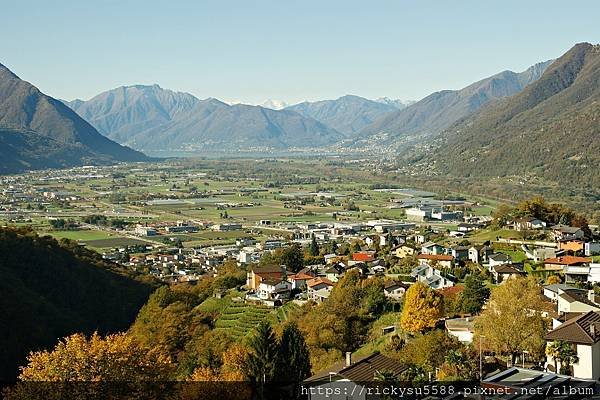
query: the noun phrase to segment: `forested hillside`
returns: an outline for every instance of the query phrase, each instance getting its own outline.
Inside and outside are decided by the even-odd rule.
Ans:
[[[16,378],[19,365],[24,365],[26,355],[31,351],[54,347],[59,338],[78,332],[91,333],[95,331],[102,333],[126,330],[134,320],[138,311],[148,299],[155,285],[136,281],[114,266],[103,261],[100,255],[69,241],[58,242],[50,237],[40,237],[30,231],[7,228],[0,228],[0,324],[0,381],[10,381]]]

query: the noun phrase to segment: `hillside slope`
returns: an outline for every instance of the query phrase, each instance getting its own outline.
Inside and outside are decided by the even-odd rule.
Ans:
[[[58,338],[77,332],[91,333],[97,330],[102,333],[126,330],[134,320],[138,311],[146,301],[153,288],[125,276],[111,265],[104,262],[98,254],[82,248],[75,243],[61,245],[51,237],[39,237],[32,233],[5,228],[0,228],[0,294],[0,374],[0,381],[10,381],[16,378],[19,365],[24,365],[27,352],[55,346]]]
[[[434,93],[415,103],[403,109],[387,115],[381,118],[363,129],[359,134],[360,139],[368,140],[373,137],[385,144],[393,144],[397,146],[413,142],[427,136],[434,136],[446,129],[457,121],[476,111],[489,102],[509,96],[519,92],[540,77],[551,61],[547,61],[535,65],[520,73],[505,71],[474,83],[460,90],[445,90]]]
[[[582,186],[600,184],[600,122],[600,46],[582,43],[575,46],[552,64],[539,80],[529,86],[521,93],[485,108],[455,125],[444,134],[436,145],[437,150],[424,160],[430,163],[435,161],[438,170],[461,176],[485,176],[534,175],[548,180]]]
[[[3,157],[0,161],[0,173],[16,172],[28,169],[61,166],[68,166],[97,163],[109,163],[119,161],[141,161],[147,159],[143,154],[117,144],[98,133],[93,127],[60,101],[46,95],[29,83],[22,80],[0,63],[0,142],[10,147],[10,151],[3,146],[2,153]]]

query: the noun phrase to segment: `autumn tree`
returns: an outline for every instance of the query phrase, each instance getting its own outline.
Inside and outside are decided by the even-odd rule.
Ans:
[[[192,337],[200,335],[208,330],[207,316],[193,312],[194,307],[199,304],[199,298],[194,294],[181,290],[176,290],[163,286],[155,291],[141,310],[130,330],[131,335],[142,344],[147,347],[154,348],[175,360],[185,347]]]
[[[28,364],[23,368],[19,377],[20,381],[130,381],[165,380],[169,378],[173,366],[167,358],[140,345],[132,336],[125,334],[117,334],[109,335],[104,338],[95,333],[89,338],[82,334],[75,334],[62,339],[52,351],[31,352],[27,358]]]
[[[480,312],[483,306],[490,296],[490,290],[484,283],[480,276],[472,274],[465,279],[465,285],[463,290],[459,296],[458,302],[459,304],[458,308],[463,313],[472,314],[476,314]]]
[[[190,382],[201,382],[201,384],[194,384],[184,385],[180,397],[184,400],[188,400],[203,398],[210,398],[227,400],[250,399],[252,394],[251,388],[249,384],[247,374],[249,358],[249,350],[245,347],[238,344],[234,344],[224,351],[221,357],[223,363],[220,368],[215,368],[208,366],[198,367],[187,380]]]
[[[533,278],[515,278],[507,281],[493,290],[486,308],[477,320],[475,326],[476,335],[481,337],[486,348],[497,353],[509,356],[512,365],[518,355],[525,351],[538,356],[543,355],[545,342],[546,322],[540,312],[544,310],[544,304],[540,289],[536,282]]]
[[[312,347],[319,347],[326,350],[336,348],[342,353],[356,350],[366,339],[369,325],[384,308],[386,299],[383,293],[383,281],[379,278],[363,279],[358,270],[350,270],[337,283],[326,301],[309,309],[300,319],[299,324],[300,329],[305,333],[307,342]]]
[[[456,338],[449,335],[444,330],[433,330],[422,335],[418,335],[407,343],[402,349],[392,354],[394,358],[398,358],[404,364],[410,366],[415,366],[426,372],[434,372],[447,362],[447,355],[451,352],[463,352],[466,358],[466,349]]]
[[[402,329],[406,332],[414,333],[421,332],[428,328],[433,328],[438,320],[442,315],[443,310],[442,297],[422,282],[415,282],[406,292],[404,298],[404,303],[400,321]]]

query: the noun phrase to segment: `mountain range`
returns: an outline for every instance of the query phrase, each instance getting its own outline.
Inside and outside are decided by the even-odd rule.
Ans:
[[[0,63],[0,160],[0,173],[20,172],[29,169],[53,167],[63,167],[95,163],[112,163],[120,161],[138,161],[147,160],[146,156],[129,148],[121,146],[102,135],[91,125],[60,101],[44,94],[31,84],[21,79]]]
[[[434,164],[439,171],[458,176],[472,176],[491,177],[513,175],[541,177],[550,181],[585,187],[593,187],[600,184],[600,122],[600,45],[579,43],[550,65],[539,79],[514,96],[495,102],[458,122],[441,135],[434,148],[427,151],[424,161],[430,165]]]
[[[108,137],[119,142],[140,150],[149,151],[230,151],[267,148],[286,149],[293,147],[320,147],[329,145],[342,139],[343,135],[334,129],[312,118],[305,117],[291,110],[275,110],[258,106],[242,104],[227,104],[219,100],[211,98],[201,100],[189,94],[162,89],[158,85],[148,86],[137,85],[117,88],[100,94],[87,101],[65,102]]]
[[[362,146],[366,142],[380,148],[406,147],[423,136],[435,136],[455,122],[476,111],[489,102],[515,94],[539,78],[550,62],[535,64],[522,73],[505,71],[474,83],[460,90],[446,90],[432,94],[417,102],[405,102],[383,98],[372,100],[352,95],[346,95],[334,100],[308,101],[285,107],[283,102],[267,101],[268,107],[239,104],[228,104],[212,98],[201,100],[188,93],[174,92],[155,85],[149,86],[138,85],[121,87],[104,92],[87,101],[77,100],[65,103],[105,135],[113,140],[141,151],[154,153],[178,151],[200,152],[215,151],[263,150],[267,149],[284,150],[292,148],[326,148],[344,143],[345,148]]]
[[[358,133],[358,137],[363,140],[357,143],[375,138],[379,145],[392,145],[396,147],[409,144],[428,136],[434,136],[446,129],[455,122],[478,110],[489,102],[516,94],[522,90],[528,85],[537,80],[552,61],[546,61],[535,65],[520,73],[509,71],[504,71],[476,82],[460,90],[445,90],[434,93],[402,109],[384,116],[367,126]]]
[[[383,116],[398,110],[397,106],[392,102],[379,102],[352,95],[347,95],[334,100],[327,100],[312,102],[304,102],[285,108],[299,113],[304,116],[313,118],[335,129],[348,137],[354,136],[358,132],[375,121]]]

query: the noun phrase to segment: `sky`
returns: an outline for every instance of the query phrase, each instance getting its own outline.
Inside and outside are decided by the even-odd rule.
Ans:
[[[600,43],[600,1],[505,0],[501,1],[355,0],[276,0],[156,1],[148,0],[88,1],[8,0],[3,2],[0,17],[0,62],[47,94],[60,99],[88,99],[99,93],[119,86],[137,84],[158,84],[162,87],[191,93],[200,98],[214,97],[231,102],[259,103],[267,99],[283,100],[289,103],[336,98],[348,93],[371,98],[384,97],[417,100],[435,91],[461,88],[475,81],[507,69],[519,72],[538,62],[558,57],[578,42]]]

